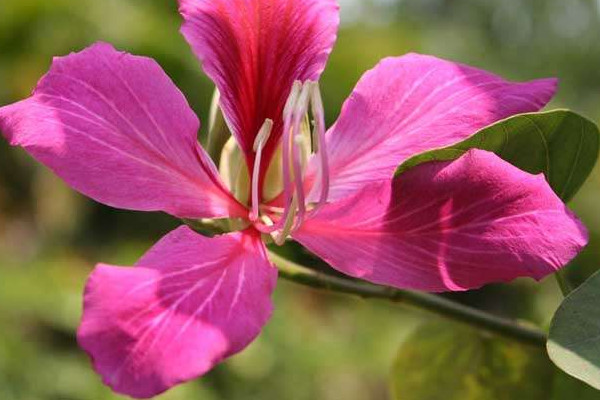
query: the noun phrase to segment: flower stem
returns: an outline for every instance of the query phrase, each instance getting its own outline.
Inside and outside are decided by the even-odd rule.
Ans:
[[[440,316],[472,326],[500,336],[538,347],[545,347],[547,337],[544,332],[538,329],[521,325],[514,321],[493,315],[483,311],[451,301],[440,296],[425,293],[406,291],[338,277],[322,273],[295,263],[272,252],[269,252],[269,258],[278,267],[280,277],[303,285],[335,292],[350,294],[366,298],[382,299],[429,311]]]
[[[562,269],[555,272],[555,278],[560,289],[564,297],[565,297],[570,294],[570,293],[574,288],[569,279],[564,269]]]

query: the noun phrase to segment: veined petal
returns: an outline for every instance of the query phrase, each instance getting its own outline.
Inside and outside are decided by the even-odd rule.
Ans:
[[[0,108],[0,129],[11,144],[21,146],[40,162],[46,165],[75,189],[100,202],[115,207],[146,211],[164,211],[179,217],[192,218],[243,215],[243,208],[232,197],[221,183],[215,166],[196,140],[199,122],[184,97],[154,60],[116,51],[110,44],[98,43],[78,53],[54,59],[50,72],[41,79],[31,98]]]
[[[240,351],[256,337],[272,312],[271,296],[277,275],[276,270],[267,259],[265,250],[259,236],[251,231],[230,234],[210,239],[197,234],[186,227],[182,227],[167,235],[158,243],[132,269],[98,264],[86,285],[82,323],[78,331],[78,343],[91,356],[95,368],[102,376],[104,382],[118,392],[138,398],[151,397],[179,383],[202,375],[226,357]]]
[[[399,164],[413,155],[436,148],[444,147],[465,139],[482,128],[496,121],[518,113],[538,111],[550,100],[556,90],[556,79],[546,79],[522,83],[508,82],[495,75],[475,68],[425,55],[409,54],[402,57],[384,59],[378,65],[363,76],[344,105],[339,119],[327,134],[331,175],[330,200],[335,200],[354,193],[368,183],[390,178]],[[307,176],[307,185],[316,180],[318,159],[313,158]],[[320,189],[316,184],[311,193],[312,202],[318,195]]]
[[[221,106],[229,126],[245,154],[251,172],[254,158],[253,145],[256,136],[266,118],[274,120],[274,128],[263,155],[264,167],[261,172],[263,176],[282,132],[282,112],[294,80],[317,80],[324,68],[329,54],[335,41],[339,22],[338,6],[335,0],[179,0],[180,11],[184,19],[182,32],[201,61],[205,72],[213,79],[221,94]]]
[[[349,275],[377,283],[401,288],[432,291],[463,290],[476,288],[488,283],[508,281],[523,276],[539,279],[567,264],[587,242],[587,234],[584,227],[553,192],[542,176],[530,175],[505,162],[491,152],[472,150],[454,162],[432,162],[415,167],[391,181],[386,180],[366,186],[357,195],[325,206],[292,236],[336,269]]]

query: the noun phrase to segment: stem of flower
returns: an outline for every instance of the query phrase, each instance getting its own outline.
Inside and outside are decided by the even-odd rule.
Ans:
[[[506,338],[518,341],[525,344],[545,348],[547,338],[544,332],[538,329],[522,325],[514,321],[493,315],[483,311],[451,301],[440,296],[424,293],[406,291],[338,277],[322,273],[300,265],[269,251],[269,258],[278,268],[280,277],[303,285],[335,292],[355,295],[365,298],[373,298],[386,300],[428,311],[443,317],[469,325]]]
[[[560,289],[564,297],[566,297],[574,288],[567,276],[564,268],[555,272],[555,278]]]

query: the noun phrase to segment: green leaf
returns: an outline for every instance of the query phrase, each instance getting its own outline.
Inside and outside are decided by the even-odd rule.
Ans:
[[[569,201],[579,189],[593,169],[597,159],[600,146],[600,132],[593,122],[568,110],[555,110],[550,112],[522,114],[500,121],[483,129],[468,139],[452,146],[419,154],[407,160],[397,168],[396,175],[422,163],[437,160],[454,160],[470,149],[476,148],[491,151],[522,170],[535,174],[544,173],[553,190],[565,201]]]
[[[438,321],[421,326],[404,342],[399,351],[393,368],[392,385],[395,400],[512,400],[516,399],[539,400],[590,400],[600,398],[600,394],[588,386],[571,378],[553,366],[542,348],[529,346],[481,333],[468,327],[444,321]]]
[[[591,277],[568,296],[564,300],[555,314],[551,325],[547,347],[550,358],[556,365],[567,373],[600,390],[600,271]]]

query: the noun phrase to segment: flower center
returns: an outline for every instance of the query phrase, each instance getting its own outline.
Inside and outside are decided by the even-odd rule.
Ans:
[[[283,189],[283,209],[276,210],[271,207],[264,206],[265,214],[259,219],[258,172],[261,159],[261,152],[269,136],[258,134],[255,146],[256,156],[255,169],[252,180],[252,208],[249,217],[257,229],[264,233],[271,235],[276,243],[281,245],[292,232],[300,227],[308,213],[313,213],[327,201],[329,181],[328,162],[325,139],[325,127],[324,112],[318,82],[309,81],[303,82],[295,81],[283,111],[283,131],[281,145],[281,177]],[[319,200],[315,205],[307,203],[305,183],[303,178],[306,161],[309,155],[309,141],[312,145],[312,149],[318,156],[319,177],[321,185]],[[309,108],[314,120],[314,126],[311,133],[308,118]],[[267,180],[264,185],[272,183]]]
[[[255,158],[252,171],[248,171],[241,150],[232,136],[223,148],[219,169],[224,181],[239,201],[249,205],[248,222],[261,232],[270,235],[276,243],[281,245],[289,235],[299,228],[307,216],[314,212],[326,202],[329,189],[329,178],[328,159],[325,138],[325,124],[323,104],[318,83],[311,81],[302,82],[296,81],[293,85],[283,111],[283,129],[280,144],[267,169],[262,187],[259,184],[264,161],[263,153],[271,136],[275,121],[266,118],[256,137],[253,147]],[[307,196],[304,170],[312,151],[316,155],[317,181],[312,184],[319,184],[318,201],[311,203]],[[274,198],[281,198],[281,204],[276,207],[265,203]],[[309,111],[313,119],[312,131],[309,117]]]

